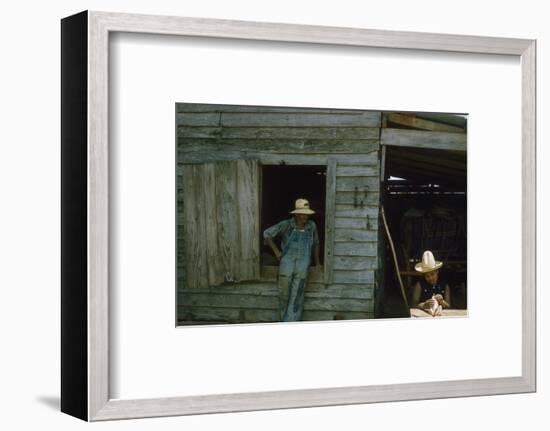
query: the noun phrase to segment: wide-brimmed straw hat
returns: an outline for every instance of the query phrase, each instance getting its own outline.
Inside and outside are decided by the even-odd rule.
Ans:
[[[423,253],[422,257],[422,261],[415,265],[415,270],[422,273],[427,273],[438,269],[442,267],[443,262],[435,260],[433,253],[428,250]]]
[[[295,209],[289,213],[294,214],[315,214],[315,211],[311,210],[309,204],[308,200],[304,199],[297,199],[295,202]]]

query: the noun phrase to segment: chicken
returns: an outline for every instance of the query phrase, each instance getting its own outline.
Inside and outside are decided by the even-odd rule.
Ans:
[[[431,299],[423,303],[423,309],[433,317],[440,316],[442,315],[442,308],[448,308],[449,304],[446,302],[441,294],[434,294]]]

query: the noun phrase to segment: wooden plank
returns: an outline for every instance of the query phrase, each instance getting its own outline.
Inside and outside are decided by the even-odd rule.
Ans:
[[[279,266],[266,265],[261,265],[260,267],[260,271],[261,281],[264,282],[269,282],[267,281],[276,282],[277,280]],[[307,280],[310,281],[312,280]]]
[[[185,274],[188,287],[206,287],[208,279],[207,277],[206,234],[206,228],[204,216],[204,203],[202,191],[202,185],[201,166],[190,166],[183,171],[184,204],[185,222],[184,229],[185,259],[186,263],[185,268]]]
[[[466,151],[466,134],[443,132],[436,132],[386,128],[381,130],[381,145],[421,148],[428,148],[445,150]]]
[[[257,159],[261,164],[270,165],[288,164],[291,165],[326,165],[329,156],[334,158],[338,162],[347,163],[351,162],[375,165],[378,163],[377,155],[376,151],[370,153],[360,154],[336,154],[332,155],[326,154],[280,154],[256,152],[226,151],[221,151],[214,153],[199,152],[189,153],[178,153],[178,161],[179,165],[188,164],[193,164],[218,161],[224,161],[244,159]]]
[[[362,270],[358,271],[342,270],[338,270],[334,269],[334,279],[335,283],[349,283],[353,284],[362,283],[374,283],[374,270]]]
[[[366,112],[348,113],[246,113],[228,113],[226,112],[221,114],[221,125],[225,127],[372,127],[379,128],[381,115],[380,112],[372,111],[364,111]]]
[[[180,307],[178,310],[178,325],[185,325],[187,321],[194,324],[200,324],[200,322],[207,322],[210,324],[237,323],[250,323],[279,322],[278,310],[242,309],[234,309],[199,307]],[[303,321],[322,321],[345,320],[358,320],[374,318],[374,306],[372,302],[366,304],[367,311],[335,311],[313,310],[304,310]]]
[[[187,269],[192,268],[191,261],[197,257],[194,251],[194,236],[196,235],[195,224],[195,213],[193,177],[194,166],[188,165],[181,171],[182,179],[182,186],[184,197],[182,201],[183,209],[184,221],[181,225],[182,229],[177,229],[177,239],[178,243],[182,242],[184,247],[183,255],[184,257],[183,262],[184,266],[182,272],[177,275],[183,277],[187,283],[187,287],[196,287],[196,275]]]
[[[335,227],[340,228],[349,229],[347,228],[355,229],[376,230],[378,227],[378,217],[370,217],[365,216],[364,218],[357,218],[335,217]]]
[[[367,222],[366,218],[355,218],[335,217],[335,227],[338,228],[366,229],[367,229]]]
[[[463,152],[460,157],[455,156],[456,152],[448,150],[420,149],[415,149],[399,147],[390,147],[391,149],[390,155],[392,163],[392,165],[395,160],[413,164],[418,163],[424,163],[433,165],[435,160],[437,162],[437,166],[455,170],[460,170],[465,171],[467,166],[467,155]],[[385,145],[383,148],[387,148]]]
[[[344,320],[360,320],[374,318],[374,314],[373,310],[369,312],[343,312],[323,311],[319,311],[304,311],[303,318],[304,321],[321,321]]]
[[[323,298],[327,300],[334,298],[344,298],[367,299],[373,299],[374,285],[370,284],[337,284],[327,285],[326,287],[316,288],[310,287],[315,284],[309,284],[305,292],[306,298]]]
[[[392,123],[417,129],[440,132],[461,133],[465,133],[465,129],[461,127],[449,125],[417,117],[413,114],[388,113],[387,120]]]
[[[376,257],[350,256],[334,256],[334,269],[341,270],[372,270],[376,269],[378,265]]]
[[[207,286],[208,282],[208,262],[206,236],[206,220],[204,216],[205,212],[204,185],[204,168],[197,166],[194,171],[194,191],[196,198],[195,202],[196,206],[196,211],[195,215],[197,235],[195,236],[198,246],[197,253],[199,257],[197,261],[198,266],[194,268],[197,274],[198,280],[197,287]]]
[[[446,159],[447,151],[430,150],[435,154],[427,155],[423,155],[413,154],[413,152],[406,153],[396,152],[392,156],[392,167],[396,164],[401,164],[407,166],[418,168],[426,168],[428,172],[439,171],[442,173],[454,171],[458,173],[466,174],[467,164],[465,156],[462,160],[458,161]]]
[[[191,289],[182,287],[178,291],[178,295],[193,294],[197,293],[219,295],[244,295],[259,296],[278,297],[279,293],[279,289],[276,282],[247,282],[243,283],[228,284],[212,287]],[[373,294],[374,285],[370,284],[338,284],[326,285],[323,283],[313,282],[309,282],[306,287],[305,293],[306,297],[331,299],[329,298],[344,298],[371,299]]]
[[[358,299],[348,299],[334,298],[329,301],[325,299],[310,298],[306,298],[304,305],[304,311],[319,311],[362,312],[368,312],[372,310],[372,300]]]
[[[208,285],[215,286],[224,282],[224,272],[221,264],[222,260],[222,253],[220,249],[218,230],[216,187],[216,172],[214,164],[210,163],[202,166],[204,173],[202,188],[203,192],[203,198],[205,203],[203,216],[205,219],[206,245],[206,251],[208,270]],[[195,168],[200,169],[200,165]]]
[[[176,122],[177,126],[211,126],[216,127],[220,126],[221,114],[216,112],[212,112],[208,113],[190,113],[180,114],[182,113],[176,115]]]
[[[247,139],[344,139],[379,139],[379,128],[375,127],[195,127],[179,126],[177,129],[177,137],[196,138]]]
[[[336,191],[353,191],[357,188],[358,192],[358,196],[359,200],[364,200],[365,196],[365,190],[367,194],[372,191],[379,191],[380,181],[378,175],[371,177],[337,177],[336,184]]]
[[[270,296],[278,296],[279,292],[278,285],[274,282],[257,282],[249,282],[225,284],[218,286],[211,286],[206,288],[196,289],[189,289],[182,287],[178,289],[178,294],[193,293],[213,294],[224,295],[247,295]]]
[[[466,164],[456,167],[445,166],[443,163],[439,164],[439,158],[434,157],[430,162],[423,162],[400,159],[392,159],[392,174],[395,172],[410,172],[409,177],[405,177],[413,181],[425,177],[432,178],[432,182],[445,182],[443,181],[466,182],[467,172]]]
[[[383,183],[385,180],[386,157],[387,150],[387,146],[381,146],[380,168],[380,181]]]
[[[334,240],[337,241],[353,242],[357,241],[361,242],[368,241],[377,242],[377,231],[373,230],[368,231],[363,229],[350,229],[336,228],[335,231]]]
[[[365,127],[380,127],[380,112],[372,111],[342,112],[272,112],[229,112],[220,110],[212,112],[195,112],[177,113],[176,118],[177,126],[205,126],[242,127]]]
[[[379,208],[377,205],[365,206],[362,208],[357,208],[352,205],[344,204],[336,204],[335,216],[337,217],[364,218],[368,215],[371,220],[377,219],[378,217]]]
[[[177,258],[177,265],[176,276],[179,284],[179,280],[185,281],[186,266],[185,251],[185,242],[183,239],[177,238],[177,251],[178,249]],[[177,226],[177,231],[183,231],[183,226]]]
[[[344,177],[348,176],[353,177],[378,176],[379,174],[377,166],[361,166],[363,165],[356,166],[342,165],[338,166],[336,175],[339,177]]]
[[[263,265],[260,267],[261,275],[261,280],[265,282],[268,281],[276,281],[278,273],[278,266],[271,266]],[[308,283],[324,283],[325,278],[324,271],[319,271],[310,266],[308,273]]]
[[[337,161],[333,158],[329,158],[327,165],[326,178],[325,218],[326,216],[325,226],[324,264],[324,278],[327,283],[333,283],[333,259],[334,237],[335,223],[334,225],[336,196],[336,181]]]
[[[178,309],[178,321],[190,320],[199,322],[204,321],[223,323],[266,322],[274,322],[279,320],[279,312],[277,309],[269,310],[251,309],[247,310],[226,308],[204,307],[190,307],[180,306]]]
[[[176,263],[176,276],[178,280],[180,279],[184,280],[185,276],[185,243],[182,237],[186,236],[184,234],[185,217],[183,195],[183,172],[177,168],[176,185],[177,191],[176,214],[177,221],[176,222],[176,246],[177,250]]]
[[[378,150],[380,143],[380,139],[346,139],[342,140],[334,139],[311,139],[307,138],[297,139],[290,139],[286,138],[278,139],[240,139],[204,138],[193,138],[183,137],[178,139],[178,152],[190,153],[191,152],[211,152],[226,151],[284,153],[293,153],[304,154],[319,153],[323,154],[328,153],[332,154],[337,153],[347,154],[354,153],[367,153]],[[369,170],[367,166],[362,170]]]
[[[278,297],[272,296],[250,295],[228,295],[208,293],[184,293],[182,294],[178,294],[178,305],[191,307],[192,306],[214,307],[227,308],[247,308],[270,309],[277,309],[279,306],[279,301]]]
[[[178,310],[178,320],[180,325],[185,325],[186,319],[198,324],[202,321],[212,323],[234,323],[279,322],[278,310],[247,310],[197,307],[180,307]],[[321,321],[344,320],[358,320],[374,318],[373,309],[367,312],[337,311],[304,310],[303,321]]]
[[[334,252],[335,256],[377,256],[377,243],[373,241],[374,242],[359,242],[356,241],[352,242],[339,242],[335,243]]]
[[[305,113],[342,114],[354,114],[366,112],[372,112],[376,113],[381,111],[368,111],[356,109],[335,109],[323,108],[301,107],[268,106],[242,105],[205,104],[200,103],[177,103],[177,113],[194,112],[198,113],[205,112],[212,112],[216,113],[223,112],[248,113],[292,113],[296,114]]]
[[[279,305],[279,296],[241,295],[229,294],[230,295],[195,293],[184,293],[178,295],[178,307],[198,307],[221,308],[254,309],[278,309]],[[368,297],[356,298],[349,297],[345,298],[337,297],[326,297],[306,293],[305,302],[306,309],[352,311],[363,311],[363,307],[372,300],[372,296]]]
[[[239,247],[240,255],[237,264],[239,268],[238,272],[240,280],[258,280],[260,277],[259,261],[260,251],[260,245],[259,240],[260,236],[259,203],[259,169],[258,162],[254,160],[240,160],[236,162],[237,178],[237,208],[239,216],[238,222],[240,231],[239,240]]]
[[[354,205],[354,199],[356,196],[354,191],[344,192],[346,191],[338,191],[336,194],[336,205]],[[367,196],[363,203],[365,207],[366,206],[371,206],[379,204],[379,191],[372,191],[367,193]],[[358,204],[360,203],[361,199],[358,199]],[[359,204],[357,207],[359,210],[360,208]]]
[[[467,155],[464,151],[448,150],[437,150],[421,148],[412,149],[409,147],[403,147],[389,146],[391,147],[382,146],[382,148],[387,148],[388,155],[392,160],[396,158],[402,159],[421,160],[433,162],[434,156],[440,156],[441,162],[447,166],[456,168],[466,165]]]
[[[238,261],[239,257],[238,248],[234,246],[240,243],[239,232],[239,218],[237,194],[237,171],[235,162],[221,162],[216,164],[216,191],[217,211],[216,215],[218,222],[217,227],[221,254],[220,261],[223,269],[224,279],[228,281],[238,280],[241,275],[235,272],[238,268]]]

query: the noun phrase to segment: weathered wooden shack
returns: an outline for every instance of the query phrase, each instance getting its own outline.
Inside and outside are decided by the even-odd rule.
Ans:
[[[436,148],[465,153],[465,128],[401,114],[354,110],[191,104],[182,103],[176,105],[177,133],[177,313],[179,324],[207,322],[269,322],[278,320],[277,264],[262,241],[262,231],[270,225],[287,217],[297,197],[307,197],[317,213],[314,217],[321,235],[323,271],[311,270],[306,288],[304,320],[362,319],[375,317],[375,290],[380,288],[386,257],[384,233],[379,222],[380,208],[385,181],[384,164],[388,152],[383,148]],[[442,130],[417,130],[428,126]],[[411,118],[417,121],[410,126]]]

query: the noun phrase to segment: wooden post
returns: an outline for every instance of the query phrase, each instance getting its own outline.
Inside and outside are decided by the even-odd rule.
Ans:
[[[397,258],[394,246],[385,215],[384,208],[382,205],[380,209],[385,229],[388,239],[392,253],[394,263],[398,280],[399,282],[402,295],[405,305],[409,308],[408,300],[407,299],[402,280],[397,260]]]
[[[329,158],[327,163],[326,182],[326,205],[325,246],[324,261],[325,275],[324,280],[325,284],[333,283],[334,244],[335,216],[336,186],[336,173],[337,163],[334,158]]]

